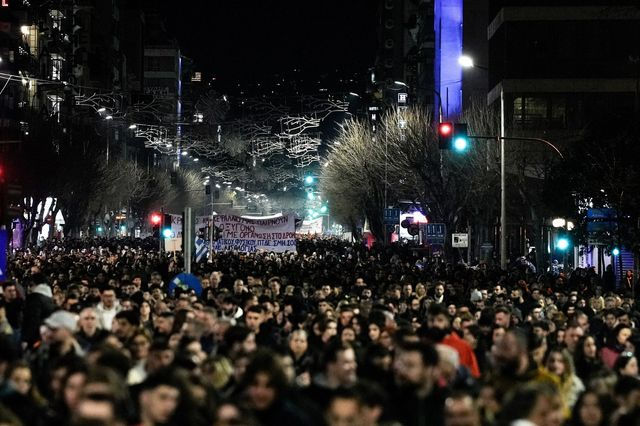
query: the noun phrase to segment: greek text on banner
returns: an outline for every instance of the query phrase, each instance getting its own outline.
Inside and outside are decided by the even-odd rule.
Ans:
[[[279,217],[264,219],[249,219],[234,215],[221,214],[213,217],[214,225],[221,229],[221,237],[214,245],[215,251],[227,251],[254,252],[261,250],[277,252],[296,251],[295,228],[295,219],[293,215],[284,215]]]

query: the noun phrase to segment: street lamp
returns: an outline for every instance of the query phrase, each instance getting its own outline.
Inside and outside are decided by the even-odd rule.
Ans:
[[[505,154],[505,122],[504,99],[504,93],[502,83],[500,89],[500,172],[501,200],[500,209],[501,213],[500,218],[500,261],[501,269],[505,270],[507,266],[506,241],[506,220],[507,222],[506,207]],[[462,55],[459,59],[459,64],[464,68],[479,68],[488,71],[488,68],[476,65],[471,57],[467,55]]]
[[[507,139],[512,140],[516,140],[538,142],[544,143],[551,148],[564,160],[564,157],[560,150],[552,143],[547,140],[539,138],[521,137],[507,137],[505,134],[505,119],[504,90],[502,84],[500,86],[500,133],[497,138],[500,143],[500,175],[501,197],[501,204],[500,208],[501,212],[500,227],[500,261],[502,269],[506,269],[507,264],[506,245],[506,225],[507,221],[506,212],[506,194],[505,149],[505,142]],[[472,67],[488,71],[487,67],[476,65],[471,57],[464,55],[459,58],[459,64],[466,68]],[[473,136],[474,138],[483,139],[496,139],[496,136]],[[573,223],[569,222],[565,225],[573,227]]]

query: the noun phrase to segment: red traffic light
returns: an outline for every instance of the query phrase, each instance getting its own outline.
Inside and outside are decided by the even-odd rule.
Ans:
[[[161,215],[157,213],[153,213],[151,216],[151,221],[153,225],[160,225],[162,220],[162,219]]]
[[[444,136],[449,136],[452,134],[453,130],[453,123],[449,122],[442,122],[444,123],[439,123],[438,130],[439,135]]]

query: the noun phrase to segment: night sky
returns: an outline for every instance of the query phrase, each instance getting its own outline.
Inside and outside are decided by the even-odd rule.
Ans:
[[[339,70],[363,73],[374,64],[376,45],[376,28],[377,0],[325,0],[319,1],[299,0],[201,0],[199,1],[167,3],[164,10],[169,31],[176,36],[185,55],[192,58],[200,69],[210,76],[215,76],[221,85],[231,85],[243,81],[259,81],[270,74],[291,72],[294,68],[301,69],[304,76],[312,78],[324,72]]]

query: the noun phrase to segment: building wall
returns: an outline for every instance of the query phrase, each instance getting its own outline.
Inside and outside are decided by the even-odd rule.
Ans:
[[[493,103],[499,99],[500,90],[504,90],[508,123],[512,122],[516,128],[581,129],[604,110],[611,113],[625,115],[637,108],[637,88],[640,77],[640,61],[633,61],[640,56],[640,7],[630,7],[626,0],[617,1],[615,6],[598,6],[589,1],[579,2],[562,1],[557,3],[538,1],[534,6],[530,2],[504,1],[491,1],[491,10],[494,14],[487,29],[490,44],[489,65],[490,69],[488,102]]]

